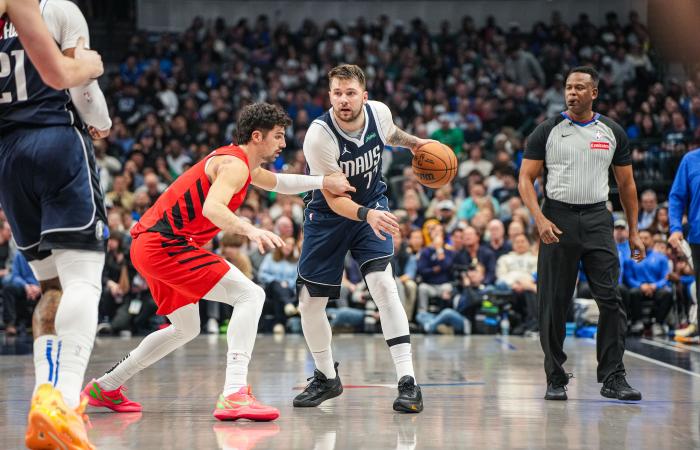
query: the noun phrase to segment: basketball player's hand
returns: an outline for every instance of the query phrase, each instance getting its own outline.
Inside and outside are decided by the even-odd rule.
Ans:
[[[330,191],[333,194],[337,196],[349,198],[352,196],[347,192],[356,192],[356,187],[351,186],[344,174],[340,172],[337,172],[330,175],[324,176],[323,183],[323,189]]]
[[[544,244],[549,244],[559,242],[559,239],[557,235],[561,235],[562,231],[552,222],[542,215],[540,219],[536,221],[536,225],[541,239]]]
[[[102,75],[104,71],[104,68],[101,55],[95,51],[85,48],[85,38],[80,37],[77,42],[74,54],[74,58],[81,61],[84,65],[90,67],[91,71],[91,78],[95,79]]]
[[[633,233],[630,233],[629,239],[630,253],[632,259],[638,262],[642,261],[646,257],[646,252],[645,247],[642,241],[637,232]]]
[[[285,245],[284,241],[280,237],[273,233],[269,231],[257,228],[252,228],[246,235],[250,240],[256,243],[261,254],[265,253],[267,249],[273,249],[279,247],[284,247]]]
[[[679,231],[677,231],[672,233],[668,239],[668,243],[676,250],[680,250],[680,245],[683,240],[683,233]]]
[[[398,219],[394,215],[387,211],[383,211],[374,209],[371,209],[367,216],[367,221],[378,238],[382,240],[386,240],[386,237],[381,233],[384,232],[393,235],[397,235],[399,232],[399,228]]]
[[[94,127],[90,126],[88,126],[88,131],[91,138],[96,140],[103,139],[109,136],[110,132],[110,129],[103,130],[99,130]]]
[[[420,139],[420,138],[416,140],[416,144],[412,149],[411,147],[411,152],[415,154],[415,150],[416,152],[422,146],[432,142],[439,143],[441,143],[439,141],[432,139]]]

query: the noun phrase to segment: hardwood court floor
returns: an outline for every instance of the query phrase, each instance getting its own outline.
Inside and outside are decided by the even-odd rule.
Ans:
[[[541,351],[537,339],[490,336],[415,336],[413,340],[417,377],[423,388],[425,411],[417,415],[399,415],[391,410],[396,381],[389,353],[381,336],[341,335],[334,338],[335,357],[341,362],[340,374],[346,389],[342,396],[313,409],[294,409],[291,402],[314,369],[302,337],[291,335],[283,337],[259,336],[251,364],[250,381],[258,398],[281,409],[281,417],[273,423],[219,423],[210,415],[223,383],[226,346],[224,337],[203,335],[141,373],[128,383],[128,395],[144,404],[144,413],[116,414],[88,410],[92,424],[91,439],[100,449],[388,449],[563,449],[567,448],[646,449],[700,449],[700,353],[695,349],[636,341],[635,353],[627,352],[625,361],[631,384],[643,392],[644,401],[634,404],[602,399],[595,378],[595,343],[591,340],[567,339],[568,369],[576,375],[569,387],[569,402],[545,402]],[[34,378],[31,355],[4,355],[0,359],[0,449],[22,448],[25,419]],[[101,338],[97,342],[86,377],[98,376],[133,348],[140,339]],[[645,348],[664,355],[665,363],[639,354]]]

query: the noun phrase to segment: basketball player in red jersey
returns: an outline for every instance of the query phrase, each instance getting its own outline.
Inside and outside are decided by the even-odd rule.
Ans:
[[[90,405],[105,407],[118,412],[141,411],[141,405],[128,399],[123,392],[123,384],[134,375],[197,336],[200,331],[198,301],[202,298],[226,303],[234,307],[227,334],[228,345],[226,377],[223,393],[217,402],[214,416],[220,420],[275,420],[279,415],[279,410],[256,402],[247,383],[247,372],[265,296],[264,290],[255,284],[222,257],[200,248],[221,230],[246,236],[257,244],[261,251],[283,246],[283,239],[271,232],[260,229],[237,217],[233,212],[243,203],[249,184],[284,194],[295,194],[323,187],[343,196],[354,190],[341,173],[323,177],[273,173],[260,167],[261,163],[274,161],[285,146],[285,127],[291,123],[289,117],[278,107],[263,103],[257,103],[243,108],[238,123],[239,146],[231,145],[217,149],[178,178],[147,212],[131,232],[133,238],[131,253],[133,264],[148,283],[160,314],[168,317],[172,325],[149,335],[125,358],[100,378],[89,383],[83,391]]]

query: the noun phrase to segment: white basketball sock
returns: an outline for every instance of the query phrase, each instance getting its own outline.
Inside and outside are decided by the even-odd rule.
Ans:
[[[58,339],[54,371],[54,384],[61,393],[67,405],[74,408],[79,405],[84,375],[93,346],[96,331],[98,315],[98,306],[101,293],[101,279],[105,256],[102,252],[75,250],[54,250],[53,253],[59,278],[63,291],[54,322]]]
[[[398,380],[405,375],[409,375],[415,378],[412,359],[408,321],[405,311],[401,303],[396,282],[393,276],[391,265],[388,265],[383,272],[372,272],[365,275],[365,279],[371,296],[378,308],[384,337],[389,347],[395,366]]]
[[[228,345],[226,375],[223,392],[225,397],[238,391],[247,384],[248,368],[257,334],[258,325],[265,299],[265,293],[263,289],[254,283],[233,266],[222,278],[204,297],[206,299],[226,303],[234,307],[227,331],[227,341]]]
[[[326,315],[325,309],[328,301],[328,297],[311,297],[307,287],[303,286],[299,294],[299,308],[303,333],[308,346],[311,352],[317,369],[323,373],[329,379],[334,379],[336,375],[331,347],[332,331]]]
[[[34,353],[33,355],[35,371],[35,382],[34,393],[39,385],[48,383],[54,386],[55,372],[55,366],[56,354],[58,346],[58,337],[55,335],[43,335],[34,340],[33,347]]]

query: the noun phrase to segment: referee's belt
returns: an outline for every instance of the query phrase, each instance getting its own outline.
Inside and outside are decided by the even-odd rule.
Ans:
[[[589,204],[572,204],[559,201],[548,198],[545,198],[545,205],[563,208],[578,211],[595,209],[606,208],[606,202],[600,202]]]

